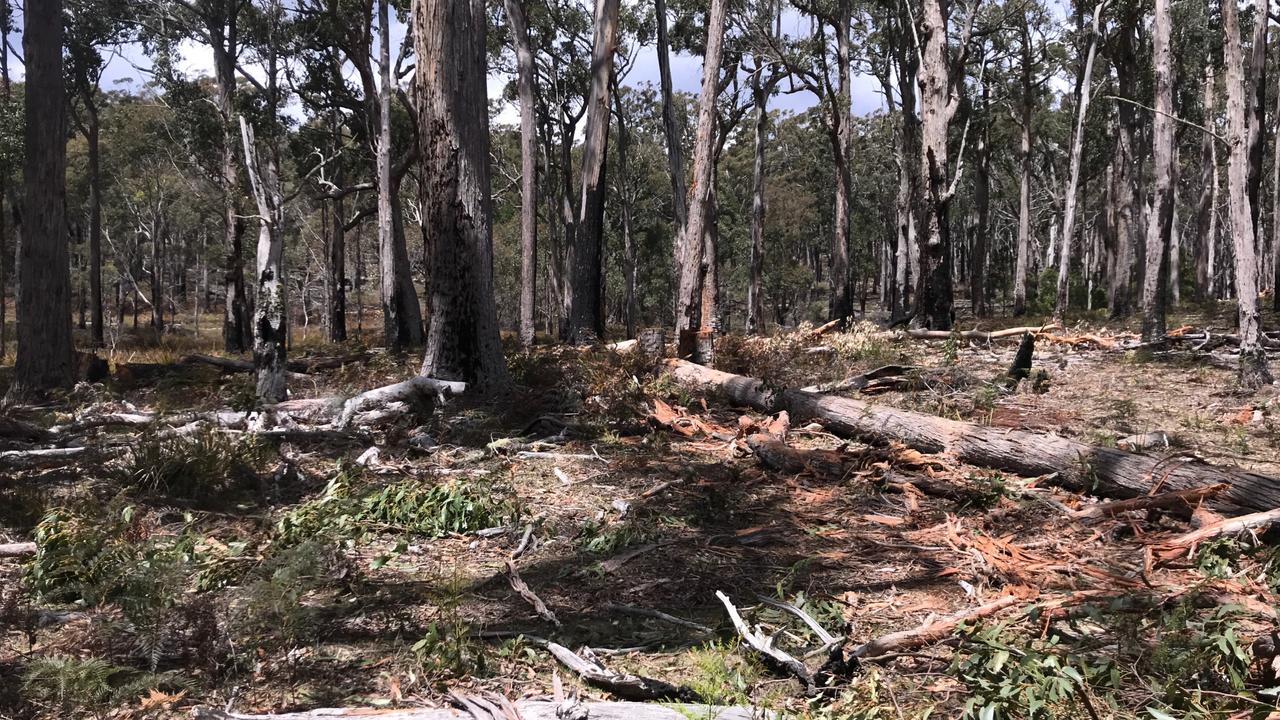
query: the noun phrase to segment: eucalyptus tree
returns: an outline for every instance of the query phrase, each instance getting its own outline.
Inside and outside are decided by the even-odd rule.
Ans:
[[[65,217],[65,185],[67,118],[63,69],[63,9],[61,0],[28,3],[24,17],[23,46],[25,73],[25,151],[23,175],[22,241],[18,252],[17,349],[14,375],[8,399],[18,399],[71,385],[75,377],[74,349],[72,341],[69,254]]]
[[[1171,0],[1155,0],[1155,11],[1153,24],[1155,89],[1152,140],[1154,195],[1147,227],[1142,302],[1142,337],[1148,342],[1163,338],[1166,332],[1166,307],[1169,279],[1169,262],[1174,220],[1174,196],[1176,189],[1176,150],[1174,132],[1174,72],[1171,43],[1172,25]]]
[[[535,96],[536,68],[524,0],[505,0],[504,5],[510,28],[511,41],[516,55],[520,114],[521,178],[521,252],[520,275],[519,338],[523,348],[532,347],[535,333],[534,312],[536,299],[537,251],[537,160],[536,100]],[[634,291],[634,274],[632,272],[629,287]]]
[[[5,207],[15,189],[9,179],[16,168],[21,164],[22,138],[24,131],[23,114],[20,104],[15,101],[12,91],[9,64],[9,46],[7,42],[0,42],[0,124],[0,359],[5,358],[7,341],[6,316],[7,296],[6,270],[10,256],[8,248],[9,220]],[[0,0],[0,36],[7,38],[16,28],[14,21],[13,6],[9,0]]]
[[[1272,381],[1265,351],[1261,345],[1261,326],[1258,305],[1256,251],[1253,219],[1248,188],[1249,165],[1248,130],[1246,116],[1245,62],[1241,39],[1238,9],[1233,1],[1222,2],[1222,22],[1225,41],[1223,58],[1227,104],[1227,143],[1229,147],[1228,170],[1229,197],[1228,203],[1233,242],[1240,343],[1239,377],[1241,385],[1248,389],[1256,389]]]
[[[418,0],[413,18],[413,35],[417,61],[416,82],[418,121],[422,154],[420,189],[425,239],[429,256],[430,319],[422,375],[468,382],[483,391],[506,385],[508,377],[502,351],[494,301],[492,235],[492,208],[489,163],[489,128],[486,90],[487,70],[485,40],[488,20],[484,0]]]

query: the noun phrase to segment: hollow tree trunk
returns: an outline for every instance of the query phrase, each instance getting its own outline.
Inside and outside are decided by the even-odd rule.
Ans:
[[[712,0],[707,20],[708,37],[704,58],[697,127],[695,137],[693,167],[693,184],[688,211],[688,219],[682,231],[679,243],[681,254],[677,267],[676,331],[697,331],[701,326],[702,316],[701,299],[707,263],[712,260],[704,256],[704,236],[713,200],[711,196],[713,189],[715,112],[726,15],[726,0]]]
[[[537,136],[535,124],[535,105],[534,86],[536,69],[522,0],[504,0],[517,58],[521,127],[521,274],[519,318],[519,335],[521,346],[527,349],[533,345],[535,333],[534,314],[536,299],[537,247]]]
[[[1067,186],[1064,191],[1064,218],[1062,232],[1062,247],[1060,256],[1054,319],[1061,324],[1065,318],[1069,300],[1070,264],[1075,231],[1077,199],[1084,139],[1085,123],[1091,98],[1090,90],[1102,14],[1107,0],[1095,4],[1090,38],[1083,70],[1077,93],[1077,104],[1074,135],[1071,147],[1069,177]]]
[[[1166,304],[1173,219],[1175,180],[1175,147],[1173,109],[1173,77],[1170,0],[1155,0],[1154,41],[1155,107],[1152,144],[1154,182],[1154,197],[1147,226],[1146,255],[1142,301],[1142,336],[1144,341],[1150,342],[1163,337],[1166,331]]]
[[[422,179],[420,187],[425,245],[429,252],[431,311],[422,375],[467,382],[482,392],[508,383],[499,335],[492,277],[491,203],[489,165],[489,130],[486,88],[486,6],[483,0],[419,0],[415,7],[413,35],[418,62],[416,77],[422,152]]]
[[[75,373],[72,337],[70,263],[65,217],[66,117],[62,54],[62,0],[27,3],[23,36],[25,67],[25,114],[23,181],[25,200],[22,221],[22,240],[19,247],[17,308],[17,349],[15,369],[8,397],[20,398],[73,384]]]
[[[1247,188],[1249,165],[1245,109],[1244,62],[1239,31],[1238,10],[1233,2],[1224,2],[1222,6],[1223,28],[1225,36],[1224,62],[1227,97],[1228,142],[1230,149],[1228,164],[1229,205],[1234,253],[1240,341],[1240,383],[1246,389],[1255,389],[1271,382],[1266,355],[1260,343],[1261,330],[1258,303],[1254,226]]]

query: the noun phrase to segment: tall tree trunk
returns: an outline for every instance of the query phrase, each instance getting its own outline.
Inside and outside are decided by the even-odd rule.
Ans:
[[[1272,215],[1272,239],[1271,256],[1273,309],[1280,311],[1280,144],[1273,151],[1273,176],[1272,199],[1273,210]],[[1273,137],[1280,134],[1280,92],[1277,92],[1276,123],[1273,127]],[[1207,138],[1205,142],[1210,142],[1212,138]]]
[[[27,2],[23,35],[25,62],[25,153],[23,179],[25,202],[18,266],[17,349],[14,378],[9,390],[9,398],[19,399],[59,387],[69,387],[75,379],[72,332],[69,247],[64,215],[67,124],[62,56],[62,0]]]
[[[347,339],[346,316],[346,221],[345,198],[339,194],[333,201],[328,236],[327,265],[329,293],[327,313],[328,339],[332,342],[343,342]],[[342,144],[342,124],[340,112],[335,109],[331,116],[331,132],[333,136],[335,155]],[[338,160],[334,172],[334,182],[337,187],[343,187],[345,173],[342,162]]]
[[[164,331],[163,306],[163,299],[164,295],[162,262],[164,238],[167,231],[167,223],[164,216],[165,208],[161,203],[157,203],[153,213],[150,230],[148,234],[151,242],[151,268],[150,272],[151,290],[151,325],[157,334]]]
[[[242,116],[240,120],[246,170],[258,209],[260,223],[256,257],[257,282],[254,315],[254,345],[253,350],[257,395],[263,403],[278,403],[287,398],[287,313],[283,256],[283,224],[285,216],[279,175],[275,133],[274,129],[265,165],[260,163],[253,133]],[[270,72],[274,86],[274,59]],[[276,104],[270,103],[273,113]]]
[[[8,168],[0,173],[0,359],[5,358],[8,337],[7,326],[7,270],[12,256],[9,250],[8,216],[5,209],[5,202],[13,188],[9,185]],[[8,61],[8,44],[0,40],[0,98],[7,107],[12,101],[12,93]],[[6,23],[11,22],[12,10],[9,4],[0,0],[0,16],[5,19]]]
[[[712,260],[704,256],[704,237],[713,201],[715,106],[717,98],[726,12],[726,0],[712,0],[707,20],[707,39],[694,148],[693,183],[688,219],[684,227],[678,245],[682,253],[677,266],[676,331],[695,331],[701,328],[702,314],[701,302],[707,263]]]
[[[1131,282],[1136,251],[1139,220],[1136,204],[1136,189],[1139,184],[1135,151],[1139,120],[1131,102],[1119,102],[1116,109],[1117,119],[1116,145],[1114,149],[1112,186],[1116,208],[1116,221],[1114,227],[1115,260],[1111,269],[1109,294],[1110,316],[1114,319],[1126,317],[1131,311]],[[1136,77],[1138,73],[1134,44],[1134,13],[1124,15],[1117,37],[1117,56],[1113,61],[1117,68],[1118,88],[1120,97],[1132,100],[1136,97]]]
[[[1103,0],[1095,5],[1087,54],[1077,93],[1077,105],[1075,127],[1070,156],[1070,166],[1068,184],[1064,191],[1064,218],[1062,232],[1062,247],[1060,256],[1054,317],[1059,323],[1065,319],[1069,299],[1070,263],[1075,232],[1077,197],[1084,139],[1085,122],[1091,97],[1090,89],[1100,27],[1101,15],[1107,0]]]
[[[1229,200],[1238,304],[1240,347],[1240,384],[1247,389],[1256,389],[1272,381],[1268,367],[1266,354],[1260,343],[1261,333],[1258,303],[1254,226],[1248,192],[1249,153],[1246,117],[1244,62],[1239,28],[1238,11],[1235,2],[1223,2],[1222,12],[1225,47],[1224,55],[1228,129],[1227,138],[1230,149],[1228,165]]]
[[[1029,33],[1024,28],[1022,59],[1021,82],[1019,167],[1020,171],[1019,194],[1019,208],[1012,310],[1015,317],[1027,313],[1027,278],[1031,248],[1031,183],[1032,179],[1033,117],[1032,53]]]
[[[674,105],[670,64],[670,50],[667,28],[667,12],[665,0],[655,0],[656,33],[664,134],[667,146],[668,167],[672,191],[672,202],[676,241],[674,245],[674,260],[677,272],[684,253],[681,245],[684,227],[687,222],[687,192],[685,184],[681,128],[677,121]]]
[[[253,331],[251,327],[244,282],[242,240],[244,229],[238,206],[239,184],[236,166],[237,140],[235,100],[236,89],[235,58],[238,51],[237,3],[223,2],[225,17],[212,17],[208,29],[212,42],[216,86],[215,99],[223,132],[222,136],[220,178],[226,254],[224,283],[225,297],[223,332],[225,350],[230,353],[243,353],[251,346]]]
[[[392,348],[401,349],[422,344],[422,317],[413,285],[398,198],[398,184],[393,181],[391,154],[391,64],[390,53],[389,0],[377,0],[379,30],[378,139],[376,145],[376,161],[378,177],[378,229],[380,272],[380,298],[383,309],[385,342]]]
[[[537,136],[535,122],[535,97],[534,93],[535,71],[534,59],[522,0],[505,0],[505,6],[511,28],[517,59],[521,128],[521,272],[519,319],[519,335],[521,346],[527,349],[533,345],[535,335],[534,314],[536,299],[537,249]]]
[[[1200,170],[1201,190],[1197,203],[1196,218],[1196,243],[1193,250],[1195,282],[1195,300],[1203,301],[1212,297],[1210,292],[1212,271],[1209,260],[1213,241],[1211,232],[1216,231],[1217,181],[1217,140],[1211,133],[1204,133],[1201,142],[1201,166]],[[1216,114],[1215,81],[1213,63],[1206,63],[1203,78],[1204,127],[1213,128]]]
[[[86,98],[88,167],[89,179],[89,277],[91,340],[93,347],[102,347],[104,343],[104,320],[102,298],[102,253],[101,249],[102,229],[102,188],[100,166],[100,120],[95,98]],[[3,254],[3,244],[0,242],[0,254]]]
[[[984,82],[982,88],[982,118],[975,149],[974,203],[975,207],[975,224],[969,266],[970,299],[973,315],[983,317],[991,313],[987,302],[985,278],[987,260],[990,217],[990,177],[991,151],[989,141],[989,100],[988,85]]]
[[[751,77],[753,100],[755,107],[751,219],[750,233],[751,241],[747,303],[746,334],[751,335],[761,334],[763,330],[764,309],[762,280],[765,249],[764,226],[766,209],[764,192],[765,172],[765,145],[768,117],[767,107],[768,89],[761,81],[760,74],[765,70],[761,65]]]
[[[610,81],[617,35],[620,0],[596,0],[591,80],[582,153],[581,200],[570,255],[568,282],[570,301],[567,327],[563,329],[566,341],[573,343],[591,344],[603,338],[605,333],[604,292],[602,279],[604,210],[607,188],[605,180],[607,143],[610,121]]]
[[[895,318],[905,317],[909,313],[914,295],[913,284],[919,276],[917,230],[917,209],[920,193],[919,161],[920,121],[918,116],[916,87],[919,68],[919,56],[911,39],[914,35],[905,25],[912,21],[900,17],[893,35],[893,57],[896,69],[900,102],[900,140],[895,145],[895,159],[899,174],[899,185],[895,205],[897,221],[896,225],[895,298]],[[886,87],[886,97],[892,97],[891,91]]]
[[[611,79],[613,112],[617,122],[618,178],[615,188],[621,207],[620,215],[623,246],[622,266],[624,282],[624,293],[621,311],[627,338],[636,338],[638,329],[639,311],[637,288],[638,263],[637,250],[633,235],[633,216],[634,198],[629,160],[631,138],[618,85],[616,73]]]
[[[1151,342],[1164,337],[1166,330],[1166,303],[1173,218],[1175,183],[1175,146],[1173,108],[1173,79],[1170,0],[1155,0],[1154,36],[1155,111],[1153,117],[1152,153],[1155,187],[1150,219],[1147,224],[1146,257],[1143,285],[1142,308],[1143,314],[1142,335],[1144,342]]]
[[[932,329],[950,329],[953,322],[952,271],[950,228],[951,190],[949,186],[949,127],[958,107],[958,95],[952,94],[951,57],[948,40],[945,0],[924,0],[920,15],[921,61],[919,77],[921,116],[921,171],[926,183],[921,212],[922,224],[919,240],[920,272],[916,284],[916,314],[912,324]]]
[[[486,89],[486,6],[484,0],[418,0],[415,7],[413,34],[418,63],[416,77],[419,120],[423,156],[420,189],[425,244],[430,254],[430,320],[422,375],[472,383],[482,391],[508,384],[508,378],[500,340],[494,296],[489,161],[489,128]]]
[[[850,0],[840,0],[838,20],[835,25],[837,36],[837,74],[840,94],[832,100],[830,111],[834,163],[836,167],[834,213],[831,248],[831,292],[829,303],[828,319],[846,321],[853,313],[852,285],[849,252],[851,177],[848,165],[852,136],[851,104]]]

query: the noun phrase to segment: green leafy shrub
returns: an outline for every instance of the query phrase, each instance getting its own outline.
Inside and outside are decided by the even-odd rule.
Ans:
[[[253,467],[261,457],[261,449],[255,440],[238,438],[211,430],[205,430],[192,435],[167,438],[149,437],[143,439],[130,450],[119,472],[121,482],[144,492],[200,503],[223,497],[229,492],[245,488],[257,482]]]

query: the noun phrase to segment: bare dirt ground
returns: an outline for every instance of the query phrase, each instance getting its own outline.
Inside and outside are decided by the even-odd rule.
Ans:
[[[1176,553],[1166,543],[1190,529],[1187,513],[1140,512],[1090,520],[1070,515],[1097,502],[1038,482],[894,447],[869,448],[796,418],[787,441],[795,448],[837,450],[849,469],[838,476],[816,466],[782,474],[764,467],[742,441],[741,419],[768,420],[684,389],[630,354],[548,348],[509,358],[519,390],[496,400],[461,397],[426,416],[412,413],[346,435],[290,441],[255,439],[251,432],[210,431],[182,441],[155,427],[103,427],[84,435],[89,454],[68,462],[0,465],[0,543],[38,539],[36,558],[0,559],[0,717],[170,717],[199,704],[251,712],[440,703],[449,688],[519,697],[551,694],[553,673],[588,697],[610,697],[556,664],[541,642],[591,648],[608,667],[680,684],[712,704],[744,704],[814,718],[1267,717],[1274,707],[1275,556],[1266,536],[1219,540]],[[1038,391],[1010,392],[1001,380],[1017,342],[922,341],[860,327],[815,339],[798,333],[763,341],[724,338],[716,365],[784,387],[830,382],[888,364],[912,366],[901,384],[861,399],[983,424],[1063,434],[1103,446],[1159,430],[1169,441],[1145,453],[1187,454],[1280,476],[1274,391],[1240,395],[1231,370],[1202,355],[1040,341]],[[827,655],[812,630],[760,598],[795,603],[851,646],[1013,594],[1011,606],[929,643],[862,663],[816,697],[742,647],[715,592],[724,592],[782,648],[816,668]],[[119,374],[50,406],[12,412],[13,419],[46,427],[108,412],[178,412],[249,407],[250,378],[197,364],[145,378]],[[298,397],[344,396],[411,376],[416,358],[378,355],[292,383]],[[172,346],[116,360],[170,362],[194,348]],[[1061,334],[1123,340],[1124,327],[1074,327]],[[508,560],[546,612],[512,589]],[[293,355],[340,356],[353,348],[307,347]],[[680,422],[654,422],[656,400],[668,404]],[[1171,323],[1201,326],[1221,320],[1195,315]],[[656,609],[684,623],[643,614]]]

